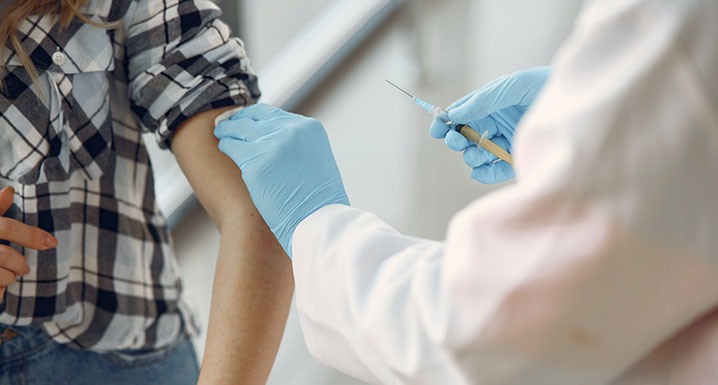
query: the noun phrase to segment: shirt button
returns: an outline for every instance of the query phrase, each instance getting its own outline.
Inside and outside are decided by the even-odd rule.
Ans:
[[[66,61],[66,55],[59,51],[55,52],[52,56],[52,59],[53,63],[59,66],[60,66],[64,65]]]

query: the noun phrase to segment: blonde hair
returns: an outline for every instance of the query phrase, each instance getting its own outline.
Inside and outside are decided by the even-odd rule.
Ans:
[[[2,21],[0,21],[0,48],[6,47],[9,40],[14,51],[34,81],[38,79],[38,72],[27,52],[23,48],[16,32],[20,24],[31,15],[56,15],[62,28],[67,28],[75,17],[86,23],[103,28],[114,28],[119,23],[100,23],[90,20],[79,12],[78,8],[88,0],[16,0],[5,8],[2,12]],[[3,86],[3,79],[5,71],[3,50],[0,49],[0,86]]]

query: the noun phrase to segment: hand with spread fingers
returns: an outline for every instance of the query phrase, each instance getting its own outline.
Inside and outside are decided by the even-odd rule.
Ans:
[[[57,239],[47,232],[39,228],[26,225],[16,220],[4,217],[0,217],[0,241],[10,242],[20,246],[38,250],[45,250],[56,247],[58,242]],[[15,282],[18,276],[24,276],[30,272],[30,268],[26,262],[26,258],[13,248],[5,244],[0,244],[0,300],[2,299],[8,286]],[[13,201],[14,191],[10,186],[0,190],[0,215],[4,215],[11,206]]]

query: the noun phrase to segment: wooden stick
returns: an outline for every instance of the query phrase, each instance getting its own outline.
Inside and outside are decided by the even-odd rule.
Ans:
[[[458,132],[471,141],[476,143],[500,159],[513,166],[513,158],[508,152],[486,137],[482,137],[476,130],[466,125],[459,125],[457,128]]]

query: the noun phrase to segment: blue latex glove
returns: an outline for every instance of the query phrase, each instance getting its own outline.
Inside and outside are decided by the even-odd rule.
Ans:
[[[508,163],[501,161],[495,163],[496,157],[452,129],[456,126],[446,124],[445,122],[468,125],[481,133],[488,131],[488,138],[511,153],[513,136],[518,123],[541,91],[551,72],[551,67],[540,67],[521,71],[496,79],[452,104],[447,110],[448,114],[439,115],[433,122],[430,129],[431,135],[436,138],[444,138],[448,147],[456,151],[464,151],[464,162],[472,168],[471,177],[479,182],[488,184],[506,181],[515,176],[513,169]]]
[[[325,206],[333,204],[350,204],[324,128],[319,121],[262,104],[258,104],[239,111],[229,119],[219,123],[213,132],[219,140],[219,149],[231,158],[241,169],[243,178],[256,207],[286,252],[291,257],[291,243],[294,231],[300,222],[314,212]]]

